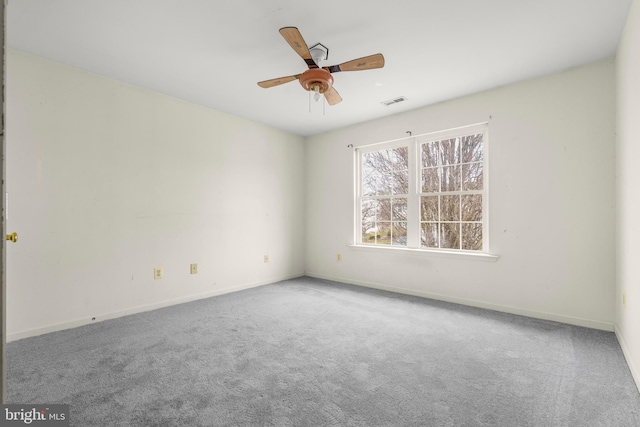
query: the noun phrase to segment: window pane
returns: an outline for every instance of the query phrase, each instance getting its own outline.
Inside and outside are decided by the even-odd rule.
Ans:
[[[362,185],[362,192],[363,196],[370,196],[375,194],[375,185],[369,180],[364,179]]]
[[[366,220],[375,220],[376,204],[374,200],[367,199],[363,199],[361,205],[361,213],[363,221]]]
[[[438,165],[439,142],[429,142],[431,143],[422,144],[422,167],[433,167]]]
[[[475,223],[471,224],[462,224],[462,250],[482,250],[482,224]]]
[[[483,186],[483,163],[472,163],[463,165],[462,166],[462,177],[463,185],[462,183],[463,190],[482,190]]]
[[[381,150],[370,154],[375,158],[375,168],[380,172],[387,172],[392,170],[391,150]]]
[[[371,236],[375,225],[376,205],[375,201],[371,200],[362,200],[361,211],[362,240],[364,243],[368,243]]]
[[[420,214],[421,218],[421,221],[439,221],[438,200],[438,196],[426,196],[421,198],[421,210]]]
[[[407,199],[403,198],[392,199],[392,221],[407,221]]]
[[[458,165],[454,166],[448,166],[442,168],[442,191],[460,191],[461,186],[460,183],[461,179],[460,174],[461,167]]]
[[[366,230],[373,227],[375,223],[376,207],[376,203],[371,200],[363,200],[361,207],[361,215],[362,229],[363,233],[366,233]]]
[[[393,170],[408,170],[408,147],[399,147],[389,151],[389,158],[391,162],[392,167],[390,168]]]
[[[390,195],[392,192],[393,186],[392,188],[393,179],[388,175],[382,175],[378,173],[374,172],[366,176],[363,176],[362,188],[362,192],[364,196],[382,195]]]
[[[400,171],[395,171],[393,174],[393,179],[392,186],[394,194],[406,194],[410,191],[408,190],[409,186],[409,170],[402,170]]]
[[[403,194],[408,193],[408,183],[409,179],[408,162],[408,147],[399,147],[397,148],[377,151],[362,154],[362,192],[363,196],[377,195]]]
[[[369,174],[378,170],[377,165],[375,153],[363,153],[362,158],[362,164],[363,176],[369,175]]]
[[[421,223],[421,246],[425,247],[438,248],[438,223]]]
[[[483,159],[483,149],[482,151],[483,143],[483,134],[472,135],[466,136],[462,138],[462,162],[466,163],[482,161]]]
[[[441,165],[451,165],[460,163],[460,138],[453,138],[451,139],[441,141],[441,147],[440,152],[441,156]]]
[[[376,185],[376,195],[391,195],[393,186],[392,188],[393,181],[392,177],[389,173],[378,175]]]
[[[461,196],[461,206],[462,210],[461,217],[462,221],[482,221],[482,195],[478,194],[476,195],[465,195]]]
[[[407,226],[406,222],[397,222],[393,224],[392,235],[392,244],[395,245],[406,246],[407,242]]]
[[[375,169],[375,165],[373,162],[374,158],[372,154],[374,153],[363,153],[362,156],[362,160],[363,172],[365,173],[369,170]]]
[[[363,221],[362,228],[362,242],[365,243],[373,243],[375,239],[375,232],[374,223],[370,222],[364,223]]]
[[[439,192],[439,172],[438,168],[428,168],[422,170],[422,192]]]
[[[445,221],[460,221],[460,196],[456,195],[451,195],[449,196],[441,196],[440,203],[440,220]]]
[[[391,222],[378,222],[378,230],[376,238],[376,244],[387,245],[391,245],[391,235],[392,231]]]
[[[375,202],[377,202],[376,217],[378,223],[382,221],[391,221],[391,199],[379,199]]]
[[[375,195],[377,192],[378,183],[377,182],[377,174],[371,170],[363,171],[362,184],[362,195],[367,196]]]
[[[441,223],[441,248],[456,249],[460,249],[460,223]]]

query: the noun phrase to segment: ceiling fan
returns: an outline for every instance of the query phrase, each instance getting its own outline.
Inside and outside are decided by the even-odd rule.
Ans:
[[[354,71],[380,68],[384,67],[384,56],[379,53],[328,67],[319,67],[319,62],[327,52],[314,46],[310,50],[299,31],[296,27],[283,27],[279,31],[282,36],[306,63],[309,69],[299,74],[267,80],[258,83],[259,87],[269,88],[293,81],[297,79],[305,90],[316,93],[314,94],[317,101],[322,93],[330,105],[335,105],[343,100],[333,86],[333,73],[344,71]]]

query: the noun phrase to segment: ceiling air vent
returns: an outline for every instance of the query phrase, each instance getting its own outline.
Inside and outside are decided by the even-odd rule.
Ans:
[[[407,98],[403,96],[401,96],[396,98],[382,102],[383,105],[388,106],[402,102],[407,101]]]

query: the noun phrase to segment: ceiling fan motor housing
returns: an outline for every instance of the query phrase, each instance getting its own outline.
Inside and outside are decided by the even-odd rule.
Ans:
[[[310,69],[301,74],[299,78],[299,81],[303,88],[308,91],[315,91],[317,87],[319,93],[324,93],[332,87],[333,83],[333,78],[331,74],[327,71],[321,68],[313,68],[315,69]]]

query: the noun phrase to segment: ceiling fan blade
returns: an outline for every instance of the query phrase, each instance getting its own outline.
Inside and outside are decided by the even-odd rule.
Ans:
[[[342,99],[338,92],[332,87],[331,87],[326,92],[325,90],[324,95],[327,101],[330,105],[334,105],[339,103],[343,100]]]
[[[384,66],[384,58],[382,54],[378,53],[373,55],[349,61],[341,64],[323,68],[331,73],[343,71],[354,71],[381,68]]]
[[[318,68],[318,66],[313,60],[310,52],[305,41],[299,31],[297,27],[284,27],[279,30],[280,33],[287,42],[298,54],[307,64],[310,69],[314,68]]]
[[[259,82],[258,81],[258,85],[263,88],[268,88],[276,86],[293,81],[299,78],[299,73],[298,75],[294,75],[290,76],[277,78]]]

